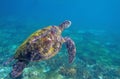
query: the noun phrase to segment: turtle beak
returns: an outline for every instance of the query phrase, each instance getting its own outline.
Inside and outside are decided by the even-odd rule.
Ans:
[[[64,21],[64,22],[59,25],[59,28],[62,30],[66,29],[64,28],[69,28],[71,24],[71,21],[67,20]]]
[[[71,21],[67,20],[65,20],[64,23],[64,28],[69,28],[71,25]]]

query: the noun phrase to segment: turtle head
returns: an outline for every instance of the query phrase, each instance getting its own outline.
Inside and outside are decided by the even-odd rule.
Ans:
[[[67,20],[66,20],[60,24],[59,27],[62,31],[63,30],[66,28],[69,28],[71,24],[71,21]]]

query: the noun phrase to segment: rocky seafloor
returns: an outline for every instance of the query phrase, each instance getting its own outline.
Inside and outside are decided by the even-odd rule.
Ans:
[[[118,40],[120,39],[119,36],[112,35],[104,31],[92,30],[88,31],[80,30],[70,31],[69,29],[65,31],[64,30],[63,36],[68,36],[72,38],[75,42],[77,50],[76,57],[73,63],[71,64],[68,63],[68,60],[67,51],[64,44],[62,47],[62,48],[56,56],[48,60],[39,62],[33,62],[29,64],[27,68],[24,69],[22,76],[21,77],[15,79],[120,79],[120,43]],[[11,64],[7,66],[4,66],[1,64],[9,58],[13,56],[16,49],[27,37],[28,36],[38,28],[30,27],[29,26],[24,24],[17,27],[18,24],[9,23],[9,25],[5,23],[1,22],[4,24],[0,24],[0,79],[6,79],[4,78],[8,75],[12,68],[12,62]],[[25,25],[26,27],[26,28],[24,27]],[[35,29],[30,29],[33,28]]]

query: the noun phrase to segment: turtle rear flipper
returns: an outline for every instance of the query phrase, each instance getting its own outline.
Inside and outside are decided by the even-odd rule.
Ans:
[[[17,61],[13,66],[13,68],[11,72],[10,73],[10,77],[13,78],[19,77],[22,73],[23,69],[26,67],[27,63],[24,61]]]
[[[3,62],[3,64],[1,65],[5,66],[9,64],[13,61],[14,61],[14,57],[12,57],[7,60],[8,61]]]
[[[69,37],[65,37],[65,42],[68,52],[69,59],[69,63],[72,63],[75,57],[76,53],[76,49],[74,41],[70,38]]]

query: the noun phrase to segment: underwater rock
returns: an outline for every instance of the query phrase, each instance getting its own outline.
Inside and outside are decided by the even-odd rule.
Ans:
[[[45,73],[44,73],[42,68],[28,67],[30,68],[25,68],[23,75],[23,79],[45,79],[46,78]]]
[[[87,66],[87,64],[83,62],[83,64],[79,62],[76,67],[77,70],[77,73],[76,74],[77,74],[76,79],[94,79],[95,77],[93,77],[93,75],[94,74],[92,69],[92,67],[89,66]],[[93,74],[92,73],[93,73]]]
[[[91,78],[91,74],[88,70],[84,70],[82,73],[83,77],[82,75],[83,79],[87,79]]]
[[[96,60],[87,56],[79,56],[79,60],[80,59],[86,63],[87,64],[91,65],[96,64]]]
[[[103,76],[98,76],[99,79],[103,79]]]
[[[54,79],[63,79],[65,78],[61,75],[56,75],[58,76]]]
[[[119,78],[120,76],[120,67],[118,68],[117,68],[116,72]]]
[[[61,75],[69,77],[73,77],[76,76],[77,70],[74,68],[61,67],[60,66],[59,72]]]
[[[54,71],[50,71],[44,74],[46,74],[45,77],[46,75],[46,79],[65,79],[63,75],[62,77],[62,75],[58,73],[58,70]]]
[[[106,70],[106,74],[104,71],[104,76],[108,76],[114,79],[116,77],[120,77],[120,71],[118,69],[110,68],[107,72]]]
[[[10,68],[8,67],[2,67],[1,65],[0,70],[0,78],[4,78],[3,79],[7,76],[10,71]]]
[[[46,66],[43,70],[43,72],[49,72],[50,71],[50,67],[48,66]]]
[[[54,71],[57,70],[59,67],[63,65],[63,62],[65,64],[67,61],[66,58],[64,58],[65,56],[62,55],[60,56],[58,55],[46,61],[47,65],[50,67],[51,71]],[[61,52],[60,52],[61,53]],[[65,60],[64,59],[65,59]],[[66,61],[65,60],[66,60]]]

